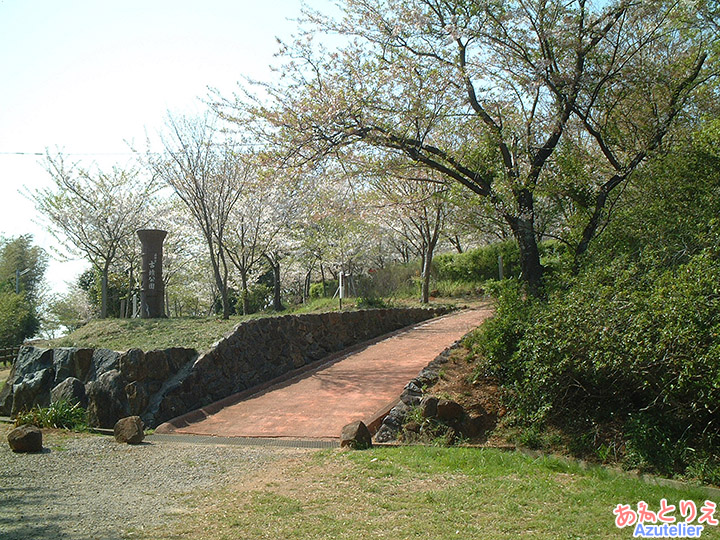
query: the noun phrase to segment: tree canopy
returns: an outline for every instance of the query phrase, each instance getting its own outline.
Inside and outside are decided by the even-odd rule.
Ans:
[[[12,238],[0,238],[0,347],[13,347],[21,344],[26,339],[33,337],[40,329],[40,319],[38,312],[44,277],[48,260],[47,254],[39,247],[33,244],[33,235],[24,235]]]
[[[263,96],[248,104],[245,95],[233,100],[217,100],[215,107],[225,118],[245,123],[257,118],[256,135],[282,148],[296,165],[341,155],[345,147],[361,148],[371,154],[399,155],[438,172],[487,201],[511,229],[520,247],[524,280],[536,294],[542,281],[536,226],[543,196],[560,197],[572,207],[573,226],[581,232],[570,241],[579,260],[606,216],[609,197],[661,143],[699,88],[717,74],[717,30],[704,3],[610,1],[599,3],[585,1],[493,2],[422,0],[348,0],[342,4],[344,18],[336,20],[308,11],[303,34],[281,50],[281,83],[263,87]],[[583,164],[584,172],[566,185],[553,184],[562,161],[553,159],[565,139],[576,154],[592,158]],[[321,36],[330,36],[335,47],[323,45]]]
[[[138,170],[115,167],[109,172],[98,170],[87,170],[66,162],[62,154],[54,155],[46,156],[46,167],[55,184],[54,188],[38,189],[33,195],[37,209],[49,222],[51,231],[62,245],[72,253],[80,254],[87,258],[100,273],[102,280],[102,295],[101,318],[107,317],[107,297],[108,279],[111,267],[123,251],[133,251],[126,246],[134,241],[136,230],[144,227],[150,220],[149,210],[152,200],[152,183],[142,178]]]

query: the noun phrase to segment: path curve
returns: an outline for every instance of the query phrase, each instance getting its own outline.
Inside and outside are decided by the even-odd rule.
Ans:
[[[355,420],[363,420],[367,425],[387,411],[397,400],[407,382],[414,377],[440,353],[471,330],[479,325],[493,313],[490,308],[459,311],[409,327],[338,358],[317,368],[280,383],[234,404],[229,405],[198,421],[173,425],[172,421],[159,427],[157,433],[177,433],[209,436],[312,439],[338,439],[344,425]]]

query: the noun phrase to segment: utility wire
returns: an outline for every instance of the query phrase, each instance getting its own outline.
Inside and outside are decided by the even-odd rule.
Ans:
[[[77,153],[73,152],[69,153],[61,152],[61,154],[68,156],[119,156],[138,155],[137,152],[122,152],[110,153],[112,152],[104,153],[103,152],[97,153]],[[47,154],[43,152],[6,152],[0,151],[0,155],[11,155],[34,156],[44,156]]]

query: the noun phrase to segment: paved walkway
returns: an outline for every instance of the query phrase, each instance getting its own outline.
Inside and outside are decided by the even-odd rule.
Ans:
[[[369,425],[378,415],[386,413],[397,400],[407,382],[414,377],[447,347],[484,321],[491,313],[491,309],[474,309],[455,313],[410,327],[312,370],[241,401],[223,408],[199,421],[178,427],[166,423],[158,429],[158,433],[176,433],[230,437],[253,437],[311,439],[338,439],[344,425],[355,420],[362,420]]]

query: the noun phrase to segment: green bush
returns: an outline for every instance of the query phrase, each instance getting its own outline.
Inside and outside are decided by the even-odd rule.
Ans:
[[[338,281],[333,279],[334,280],[326,280],[324,287],[322,283],[312,283],[309,290],[309,297],[312,299],[327,297],[332,297],[338,289]]]
[[[436,256],[433,260],[434,269],[438,280],[444,280],[466,282],[481,282],[499,277],[498,257],[502,254],[504,277],[517,276],[520,272],[520,262],[517,244],[513,241],[505,241],[460,253],[447,253]]]
[[[617,206],[613,219],[591,246],[577,275],[563,273],[563,251],[559,248],[551,258],[546,250],[544,259],[555,261],[546,283],[546,300],[527,299],[511,281],[498,288],[498,314],[466,342],[479,354],[478,376],[488,375],[500,379],[513,417],[526,429],[525,439],[536,442],[538,430],[545,426],[561,427],[567,437],[568,446],[574,453],[594,454],[604,460],[611,454],[625,457],[627,465],[674,475],[689,475],[714,483],[720,478],[720,249],[720,121],[675,152],[655,160],[636,177]]]
[[[0,291],[0,347],[5,348],[13,347],[22,344],[24,340],[35,335],[39,329],[40,323],[34,307],[27,299],[25,293],[15,294],[15,292]]]
[[[67,429],[79,431],[84,431],[88,429],[87,416],[86,410],[76,404],[72,404],[66,401],[57,401],[46,408],[34,407],[29,411],[18,414],[15,420],[15,425],[18,426],[28,424],[43,428],[48,428]]]
[[[501,282],[486,282],[486,287],[490,295],[496,298],[496,315],[487,321],[465,339],[465,346],[472,350],[480,360],[475,376],[476,378],[491,377],[506,380],[515,378],[521,367],[515,365],[515,357],[519,343],[532,323],[539,308],[537,301],[525,299],[521,286],[516,280],[505,280]]]
[[[546,304],[524,299],[516,286],[505,286],[499,296],[497,315],[467,342],[485,359],[477,368],[486,376],[498,377],[509,391],[510,403],[517,417],[527,424],[561,425],[578,434],[602,426],[615,426],[624,432],[627,456],[636,467],[640,465],[668,474],[681,473],[693,464],[695,455],[703,455],[706,463],[720,466],[720,456],[714,452],[720,442],[717,404],[720,398],[720,261],[715,253],[702,253],[675,269],[648,273],[622,260],[579,277],[567,290],[552,292]],[[607,442],[598,437],[596,445]]]
[[[397,298],[418,297],[420,293],[420,268],[419,261],[407,264],[392,264],[382,268],[373,269],[371,274],[356,277],[354,283],[356,292],[359,297],[374,298],[380,297],[385,298]]]
[[[464,282],[448,280],[440,280],[431,284],[431,296],[440,297],[456,297],[473,296],[471,297],[482,296],[485,292],[484,282]]]
[[[273,292],[269,286],[261,283],[258,283],[249,288],[248,294],[249,314],[256,313],[265,309],[270,305]],[[239,299],[236,309],[240,314],[242,311],[242,299]]]
[[[392,302],[379,297],[359,297],[356,301],[356,307],[359,309],[387,308],[394,307]]]

